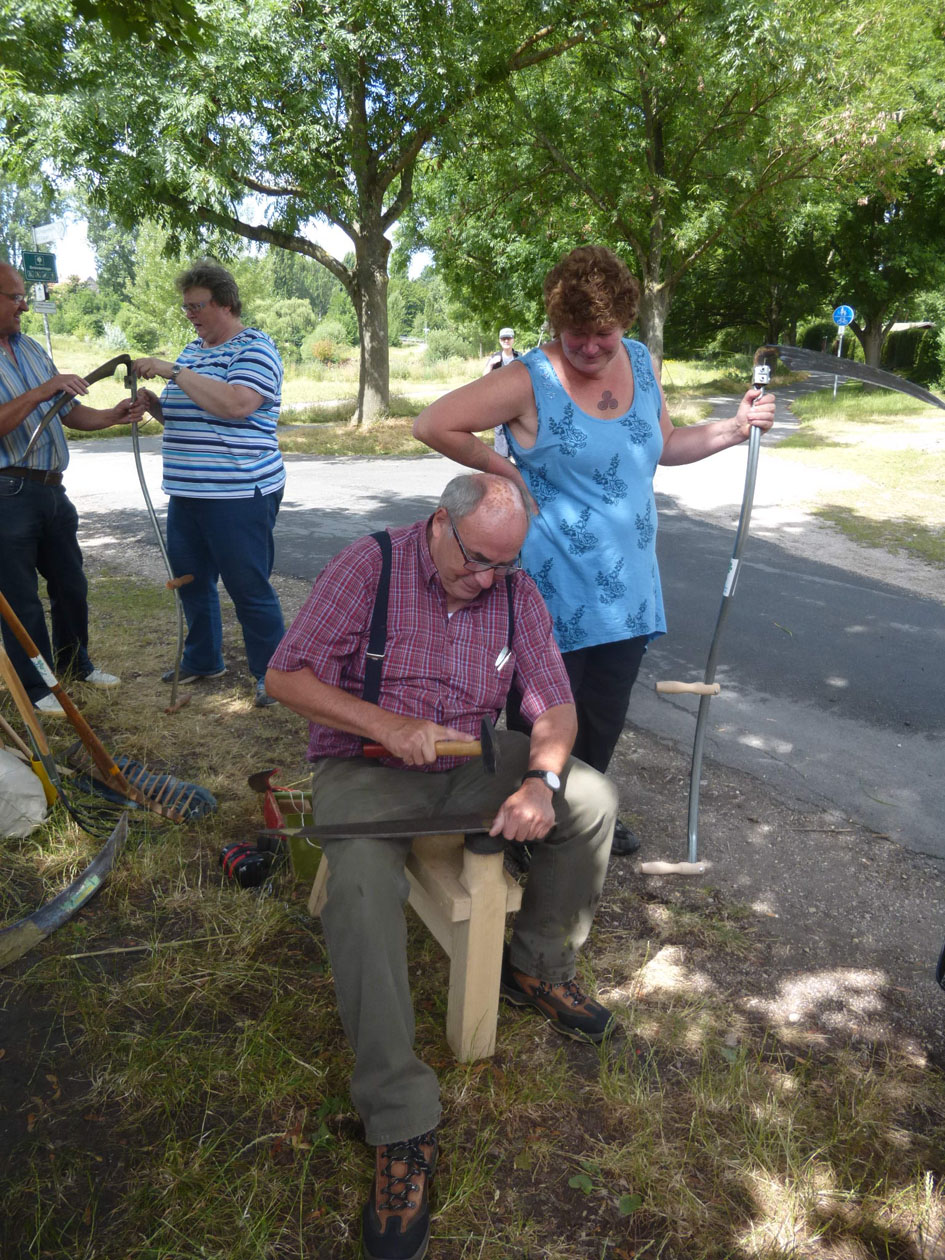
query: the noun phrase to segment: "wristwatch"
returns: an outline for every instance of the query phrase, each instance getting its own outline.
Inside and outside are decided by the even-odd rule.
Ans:
[[[175,363],[170,373],[169,380],[172,383],[176,383],[178,376],[183,369],[183,364]]]
[[[522,783],[531,778],[540,778],[553,793],[557,792],[561,786],[561,781],[558,775],[552,771],[534,769],[526,772],[523,778]]]

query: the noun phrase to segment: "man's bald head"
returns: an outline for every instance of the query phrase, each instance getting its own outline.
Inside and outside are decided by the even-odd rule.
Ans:
[[[457,522],[475,513],[482,513],[482,520],[505,525],[517,519],[527,533],[530,516],[525,499],[520,489],[509,479],[490,474],[464,474],[453,478],[447,485],[441,495],[438,506],[445,509]]]

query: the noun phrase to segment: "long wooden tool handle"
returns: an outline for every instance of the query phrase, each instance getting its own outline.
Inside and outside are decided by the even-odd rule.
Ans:
[[[93,760],[105,777],[105,782],[123,795],[147,806],[149,801],[144,794],[132,787],[108,753],[82,715],[57,680],[3,594],[0,591],[0,614],[10,627],[18,641],[47,685],[59,701],[67,716]]]
[[[437,756],[482,756],[482,751],[481,741],[476,740],[461,741],[455,740],[436,741],[435,748]],[[396,755],[381,744],[365,744],[362,749],[363,756],[375,758]]]
[[[44,756],[52,756],[42,726],[34,711],[33,706],[5,650],[0,645],[0,675],[5,683],[24,722],[28,728],[39,752]]]
[[[720,684],[714,683],[695,682],[691,683],[669,680],[664,680],[656,682],[656,691],[660,694],[693,694],[710,696],[719,694],[721,690]]]
[[[8,739],[9,739],[18,750],[31,759],[33,755],[27,744],[20,737],[4,718],[0,714],[0,732]]]

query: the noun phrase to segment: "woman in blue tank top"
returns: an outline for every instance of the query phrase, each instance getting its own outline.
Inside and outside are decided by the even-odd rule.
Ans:
[[[444,396],[418,415],[413,431],[418,438],[459,463],[515,480],[534,501],[536,512],[523,549],[523,562],[547,602],[574,693],[579,729],[572,755],[605,773],[623,727],[631,690],[648,643],[666,630],[656,551],[657,515],[652,481],[658,464],[688,464],[746,440],[751,424],[767,430],[774,419],[774,397],[767,393],[751,412],[758,390],[747,391],[732,419],[674,430],[647,348],[623,335],[638,313],[639,285],[622,260],[605,247],[589,246],[573,250],[550,271],[544,281],[545,306],[555,339],[505,367]],[[475,434],[503,425],[513,462],[498,455]],[[612,852],[631,853],[640,846],[633,834],[618,819]],[[513,728],[520,722],[510,698],[508,721]]]

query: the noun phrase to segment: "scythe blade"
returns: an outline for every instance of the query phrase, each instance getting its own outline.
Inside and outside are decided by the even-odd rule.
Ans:
[[[129,816],[124,812],[106,843],[89,865],[68,887],[32,914],[0,931],[0,969],[12,962],[48,936],[77,912],[96,892],[111,870],[126,840]]]
[[[902,377],[865,364],[798,347],[775,345],[767,345],[759,351],[778,356],[790,370],[845,377],[860,380],[873,385],[912,396],[930,405],[945,409],[945,401],[922,387]]]

